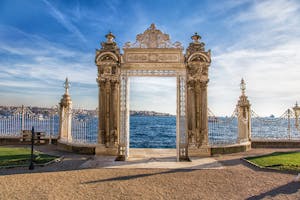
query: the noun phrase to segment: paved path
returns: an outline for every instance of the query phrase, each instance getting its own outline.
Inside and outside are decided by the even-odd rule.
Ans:
[[[115,157],[107,156],[96,156],[92,159],[90,159],[81,165],[80,168],[123,168],[128,169],[132,168],[145,169],[223,169],[222,165],[215,159],[211,157],[207,158],[191,158],[192,162],[176,162],[176,149],[136,149],[132,148],[130,151],[130,156],[128,160],[124,162],[120,161],[115,161]]]
[[[176,162],[176,157],[154,158],[156,157],[148,158],[131,158],[127,161],[123,162],[118,161],[114,161],[116,157],[99,157],[99,156],[87,161],[80,166],[80,168],[121,168],[128,169],[132,168],[143,169],[223,169],[222,165],[216,159],[212,158],[192,158],[192,162]]]
[[[255,168],[240,159],[245,156],[256,155],[278,151],[278,149],[255,149],[245,153],[218,156],[211,158],[221,165],[222,169],[218,168],[188,169],[154,169],[120,168],[116,169],[98,168],[83,169],[79,167],[95,158],[93,156],[70,154],[56,151],[55,149],[47,147],[40,147],[47,151],[56,154],[63,154],[66,158],[61,162],[45,167],[37,167],[34,171],[30,171],[26,168],[0,170],[0,199],[89,199],[187,199],[223,199],[227,200],[254,199],[300,199],[300,182],[293,182],[296,174],[265,170]]]

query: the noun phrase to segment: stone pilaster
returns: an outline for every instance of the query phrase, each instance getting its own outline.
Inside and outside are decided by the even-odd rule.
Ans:
[[[237,105],[238,119],[238,143],[246,143],[251,141],[251,111],[250,106],[251,106],[247,97],[245,94],[245,83],[243,79],[242,78],[240,86],[242,93],[240,97]]]
[[[300,130],[299,127],[299,122],[300,108],[298,105],[297,101],[295,105],[293,108],[295,116],[295,127]]]
[[[98,84],[99,90],[99,110],[98,117],[99,115],[98,132],[98,144],[96,148],[96,154],[118,155],[119,137],[119,113],[120,101],[119,97],[120,77],[120,51],[117,45],[114,41],[115,36],[111,33],[106,35],[107,41],[100,44],[103,46],[100,50],[96,50],[96,55],[95,62],[97,66],[98,70],[98,76],[96,80]]]
[[[72,116],[72,102],[71,98],[69,94],[69,90],[70,84],[69,86],[68,78],[66,78],[65,85],[65,92],[59,104],[60,108],[59,113],[60,120],[59,123],[60,124],[59,129],[59,140],[62,142],[72,142],[71,128]]]
[[[210,151],[208,147],[208,124],[207,101],[207,84],[209,80],[208,77],[208,69],[210,65],[211,60],[210,55],[210,51],[206,52],[204,47],[205,45],[204,43],[199,41],[201,37],[197,33],[192,36],[193,42],[189,46],[185,55],[187,71],[187,117],[188,139],[188,151],[190,156],[210,155]]]

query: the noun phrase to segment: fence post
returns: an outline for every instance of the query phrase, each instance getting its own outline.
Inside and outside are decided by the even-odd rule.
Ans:
[[[70,86],[69,82],[67,77],[66,80],[64,84],[65,90],[65,92],[59,104],[60,105],[59,116],[59,125],[60,123],[59,130],[59,140],[65,142],[72,142],[71,128],[72,118],[72,101],[68,90]]]
[[[291,111],[292,110],[288,109],[288,126],[287,131],[288,129],[288,135],[290,141],[291,138],[291,127],[290,123]]]
[[[237,105],[238,119],[238,143],[243,143],[252,141],[251,140],[251,113],[250,104],[248,98],[245,94],[245,88],[246,90],[244,79],[242,79],[241,82],[240,86],[242,93],[240,97]]]
[[[53,143],[52,142],[52,138],[54,123],[54,118],[53,120],[54,116],[54,115],[52,112],[50,115],[50,127],[49,140],[49,144]]]
[[[25,128],[25,109],[24,105],[22,105],[21,116],[21,133]]]
[[[54,121],[55,109],[54,111],[55,107],[52,107],[52,110],[50,112],[50,127],[49,140],[49,144],[52,144],[52,136],[54,133]]]
[[[295,116],[295,126],[299,131],[299,121],[300,109],[300,105],[299,107],[297,101],[294,108],[293,106],[293,108]]]

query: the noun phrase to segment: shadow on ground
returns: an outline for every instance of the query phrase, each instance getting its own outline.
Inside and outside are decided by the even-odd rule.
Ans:
[[[280,194],[285,195],[290,195],[299,192],[300,188],[300,182],[291,182],[289,183],[273,189],[269,191],[247,198],[247,200],[260,200],[265,198],[266,197],[273,198]]]
[[[96,157],[92,155],[83,155],[61,151],[57,150],[55,145],[45,145],[43,146],[37,146],[35,150],[39,150],[50,155],[62,156],[64,157],[62,161],[57,163],[53,163],[49,165],[42,167],[37,167],[33,170],[28,170],[28,167],[22,167],[6,169],[0,169],[0,175],[20,174],[31,173],[56,172],[61,171],[84,170],[82,166],[86,161],[90,161],[96,159]],[[245,156],[258,155],[263,155],[260,152],[255,150],[254,154],[250,153],[243,153],[226,155],[218,157],[213,157],[222,165],[226,167],[242,165],[255,171],[275,172],[279,173],[292,174],[296,174],[295,172],[291,172],[279,171],[271,169],[261,169],[252,165],[245,161],[240,159]],[[194,170],[198,170],[200,169],[186,168],[184,169],[171,169],[165,172],[159,172],[162,173],[186,172]],[[132,161],[124,163],[120,162],[114,164],[119,165],[126,165],[135,164],[138,162],[147,162],[149,158],[144,160],[135,162],[136,161]],[[102,167],[106,167],[113,164],[111,163],[103,163]],[[204,162],[201,168],[209,167],[210,164],[206,165]],[[97,166],[86,167],[88,169],[97,168]],[[168,161],[174,158],[164,158]],[[155,174],[147,174],[146,176],[157,175]],[[165,160],[158,159],[163,162]],[[136,175],[139,177],[144,175]],[[156,161],[157,158],[152,158]],[[159,169],[162,170],[167,170],[165,169]]]
[[[91,184],[104,182],[115,181],[123,181],[135,179],[140,178],[151,176],[158,175],[166,174],[177,173],[182,173],[191,172],[196,170],[198,169],[171,169],[173,170],[161,171],[163,172],[149,173],[139,174],[135,175],[123,176],[117,177],[106,179],[102,179],[91,181],[81,183],[84,184]]]
[[[85,162],[90,159],[94,157],[93,155],[83,155],[66,152],[57,150],[55,145],[46,145],[44,146],[36,146],[35,149],[44,153],[61,157],[62,156],[63,157],[62,161],[49,164],[50,165],[42,166],[35,166],[34,170],[29,170],[29,165],[28,167],[24,167],[4,168],[0,169],[0,176],[3,175],[22,174],[33,173],[54,172],[63,171],[80,170],[80,166]],[[16,147],[29,147],[29,145],[19,145]]]

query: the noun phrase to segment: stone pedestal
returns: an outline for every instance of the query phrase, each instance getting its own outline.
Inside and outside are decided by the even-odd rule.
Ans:
[[[211,154],[212,156],[215,155],[229,154],[234,153],[243,152],[247,151],[251,149],[251,143],[249,140],[248,142],[244,142],[237,144],[227,145],[221,146],[217,146],[211,147]]]
[[[60,108],[59,113],[59,136],[58,143],[59,141],[66,142],[72,142],[72,136],[71,132],[72,126],[71,127],[72,119],[72,101],[68,91],[69,87],[69,83],[67,78],[66,77],[65,86],[65,93],[62,98],[59,104]]]
[[[245,94],[245,83],[243,79],[242,78],[241,85],[242,94],[240,97],[237,105],[238,119],[238,143],[246,143],[250,141],[251,139],[251,112],[249,100]]]
[[[211,148],[207,146],[203,146],[199,147],[200,148],[194,146],[190,146],[188,150],[188,155],[191,157],[207,157],[211,156]]]
[[[95,150],[95,154],[98,155],[114,156],[117,156],[118,154],[118,148],[116,147],[106,147],[105,145],[101,144],[97,144]]]

